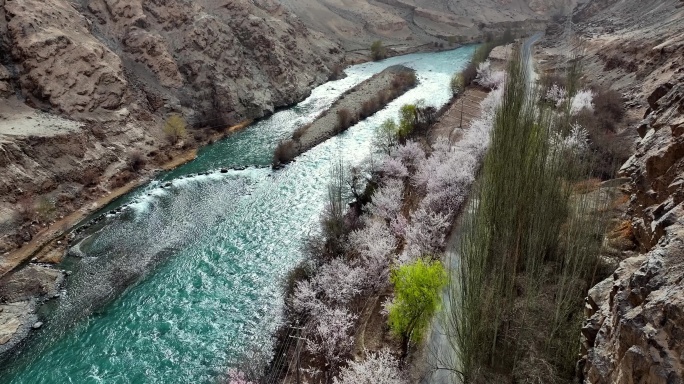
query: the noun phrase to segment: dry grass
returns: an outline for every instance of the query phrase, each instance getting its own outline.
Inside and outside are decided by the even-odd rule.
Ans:
[[[602,180],[595,178],[590,178],[576,182],[572,185],[572,189],[573,193],[580,194],[584,194],[598,190],[601,186]]]

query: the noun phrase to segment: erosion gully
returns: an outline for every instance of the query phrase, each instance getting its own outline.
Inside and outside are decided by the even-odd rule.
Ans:
[[[318,229],[318,219],[324,205],[331,166],[341,159],[351,166],[372,155],[371,141],[375,127],[388,118],[395,118],[401,105],[424,99],[426,104],[440,107],[450,99],[449,82],[451,75],[466,64],[475,48],[465,47],[450,51],[414,54],[349,67],[346,78],[318,86],[307,99],[202,150],[194,161],[165,174],[112,204],[78,236],[61,267],[72,272],[60,298],[41,307],[47,323],[0,367],[0,383],[215,383],[247,348],[269,348],[273,342],[271,336],[281,319],[283,277],[301,258],[300,245],[304,236]],[[269,168],[272,152],[279,141],[329,107],[340,94],[389,66],[399,64],[415,68],[420,84],[376,114],[307,152],[285,168],[274,171]]]

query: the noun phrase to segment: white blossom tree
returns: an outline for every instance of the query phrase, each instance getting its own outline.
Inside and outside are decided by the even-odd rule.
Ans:
[[[450,221],[447,215],[440,213],[422,207],[411,213],[410,222],[406,232],[406,245],[401,260],[403,262],[410,262],[421,256],[428,254],[435,254],[442,251],[445,243],[445,238],[450,226]]]
[[[369,353],[365,360],[360,362],[348,361],[347,367],[341,369],[339,377],[334,378],[333,383],[336,384],[408,384],[408,380],[404,376],[399,367],[399,360],[392,355],[388,349],[383,349],[376,353]]]
[[[506,76],[504,71],[495,71],[491,66],[491,62],[487,60],[478,65],[476,77],[474,81],[482,86],[491,90],[498,88],[505,82],[505,76]]]
[[[571,105],[570,114],[575,115],[584,109],[586,109],[592,112],[594,111],[594,106],[593,101],[594,95],[593,91],[589,90],[581,90],[573,97]]]
[[[352,246],[359,254],[361,267],[365,269],[366,273],[364,286],[370,289],[375,290],[386,287],[389,282],[389,273],[391,261],[397,246],[397,239],[390,231],[386,223],[380,220],[368,219],[366,226],[362,229],[352,232],[349,237],[350,242]]]
[[[567,92],[565,88],[561,87],[554,83],[548,90],[545,97],[546,100],[554,104],[558,109],[566,100],[567,96]]]
[[[314,317],[311,321],[311,326],[306,338],[307,338],[306,347],[308,351],[314,355],[323,357],[329,369],[334,370],[345,358],[351,351],[354,343],[353,336],[351,335],[354,323],[357,317],[343,308],[333,308],[325,306]]]
[[[379,188],[375,191],[368,209],[371,214],[387,220],[391,220],[396,217],[400,213],[403,202],[404,185],[402,181],[394,179],[389,179]]]
[[[557,151],[571,153],[574,155],[578,155],[589,150],[589,136],[587,130],[577,123],[573,123],[571,126],[570,132],[564,136],[558,132],[555,133],[552,138],[552,147]]]
[[[327,301],[336,304],[346,304],[355,296],[360,293],[364,282],[366,279],[366,273],[363,267],[353,267],[349,265],[343,260],[338,258],[330,261],[322,266],[314,278],[314,283],[318,290],[324,294]]]

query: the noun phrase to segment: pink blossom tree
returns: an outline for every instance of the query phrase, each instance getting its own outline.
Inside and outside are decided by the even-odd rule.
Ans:
[[[416,167],[420,161],[424,160],[426,156],[425,152],[417,142],[410,140],[403,145],[398,146],[392,151],[391,156],[396,159],[400,160],[409,171],[410,172],[415,172]]]
[[[409,174],[407,167],[398,159],[391,157],[385,157],[382,161],[379,167],[379,170],[384,177],[400,179],[407,177]]]
[[[324,294],[327,302],[337,304],[346,304],[355,296],[360,293],[364,282],[366,279],[366,272],[364,268],[360,267],[353,267],[349,265],[343,260],[338,258],[332,260],[321,267],[314,279],[314,283],[318,290]]]
[[[241,371],[234,369],[229,369],[228,374],[228,384],[256,384],[247,379],[245,374]]]

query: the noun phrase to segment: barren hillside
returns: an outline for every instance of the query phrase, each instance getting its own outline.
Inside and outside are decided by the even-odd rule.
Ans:
[[[543,21],[548,20],[554,15],[568,13],[575,1],[569,0],[376,0],[280,0],[283,4],[312,28],[339,39],[347,49],[367,48],[373,40],[381,39],[390,44],[398,44],[412,46],[433,42],[443,42],[449,38],[464,42],[479,39],[487,32],[500,32],[507,28],[526,30],[542,29]]]

